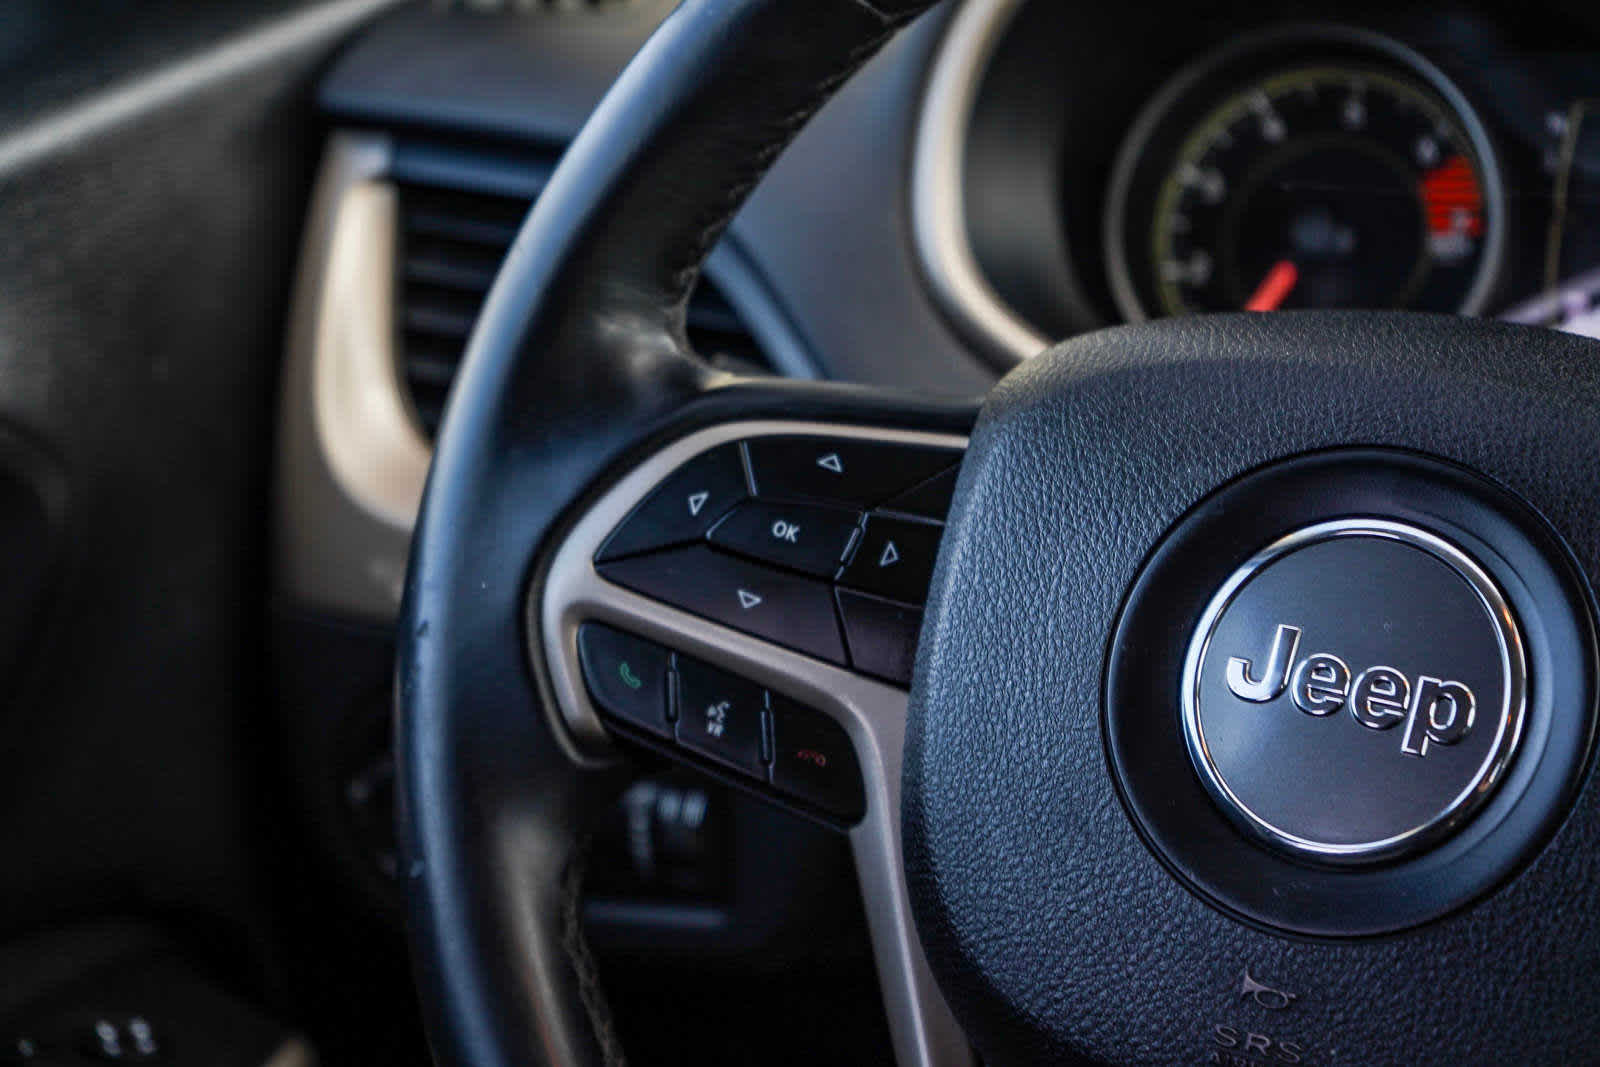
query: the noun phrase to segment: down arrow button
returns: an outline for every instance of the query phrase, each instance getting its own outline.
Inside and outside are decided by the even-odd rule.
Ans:
[[[844,648],[828,584],[773,569],[701,545],[634,557],[602,565],[597,569],[604,579],[713,621],[835,663],[845,663]]]

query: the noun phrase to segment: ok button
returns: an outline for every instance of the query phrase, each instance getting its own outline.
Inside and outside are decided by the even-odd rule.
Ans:
[[[752,501],[739,506],[710,531],[709,538],[716,547],[811,575],[832,579],[836,575],[856,537],[861,514],[857,511],[814,504]]]

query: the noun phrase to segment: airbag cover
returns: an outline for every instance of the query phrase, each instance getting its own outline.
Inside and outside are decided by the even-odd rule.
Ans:
[[[1438,316],[1379,313],[1295,313],[1170,320],[1077,337],[1015,371],[991,394],[970,445],[930,594],[913,685],[903,783],[903,846],[917,924],[937,978],[988,1064],[1269,1062],[1412,1063],[1559,1062],[1600,1040],[1600,907],[1600,806],[1585,779],[1589,738],[1567,765],[1537,769],[1571,813],[1530,845],[1515,876],[1442,918],[1381,938],[1291,935],[1198,893],[1138,828],[1108,762],[1104,728],[1107,660],[1124,604],[1149,559],[1179,520],[1230,481],[1291,457],[1351,446],[1424,454],[1481,474],[1536,510],[1566,544],[1573,616],[1590,625],[1588,582],[1600,566],[1600,344],[1552,332]],[[1586,657],[1564,691],[1563,721],[1593,724],[1593,634],[1586,630]],[[1186,614],[1172,628],[1191,635],[1217,585],[1172,578]],[[1212,805],[1191,766],[1172,778],[1172,804]],[[1281,879],[1295,863],[1250,845]],[[1323,872],[1330,878],[1383,877],[1367,870]],[[1296,883],[1283,880],[1268,895],[1296,895]]]

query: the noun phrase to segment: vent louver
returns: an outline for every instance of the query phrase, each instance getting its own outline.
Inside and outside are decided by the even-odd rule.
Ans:
[[[398,181],[400,248],[397,270],[397,329],[403,374],[417,418],[431,439],[437,429],[444,402],[486,294],[532,202],[529,198],[408,181]],[[703,278],[691,297],[687,313],[688,336],[697,353],[764,370],[767,363],[757,343],[725,296]]]

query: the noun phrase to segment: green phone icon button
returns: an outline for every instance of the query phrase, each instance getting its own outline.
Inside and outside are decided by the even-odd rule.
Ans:
[[[644,682],[638,677],[634,673],[628,662],[624,661],[619,665],[618,673],[623,683],[631,689],[636,690],[640,689]]]

